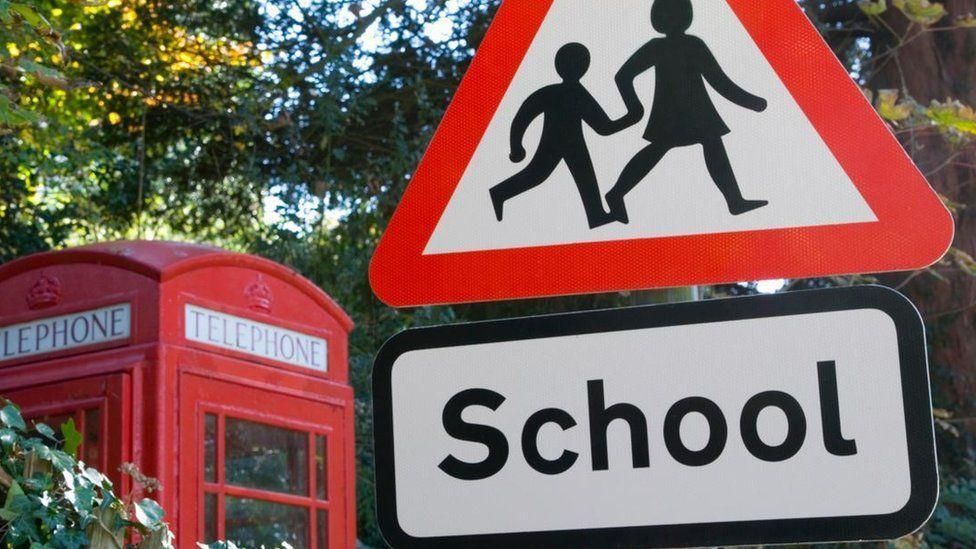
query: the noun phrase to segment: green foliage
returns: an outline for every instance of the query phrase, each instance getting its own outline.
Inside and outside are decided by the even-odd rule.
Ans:
[[[96,549],[123,548],[128,538],[138,534],[142,540],[132,547],[139,549],[157,549],[172,548],[172,535],[163,520],[163,511],[156,502],[146,498],[131,505],[115,494],[111,483],[102,473],[76,460],[72,453],[81,437],[70,421],[60,427],[65,440],[71,440],[74,448],[59,444],[52,428],[37,422],[29,429],[18,408],[8,401],[0,412],[0,493],[3,501],[0,516],[3,525],[0,542],[11,548],[62,549],[89,547]]]
[[[971,479],[949,478],[943,487],[940,502],[928,527],[925,539],[929,546],[935,548],[976,547],[976,488],[976,480]]]

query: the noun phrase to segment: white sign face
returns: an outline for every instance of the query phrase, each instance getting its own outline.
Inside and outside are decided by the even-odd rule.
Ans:
[[[55,352],[114,341],[129,339],[131,332],[131,306],[128,302],[115,305],[54,317],[40,319],[4,327],[0,327],[0,362],[46,353]]]
[[[393,339],[381,352],[374,371],[378,494],[381,525],[392,546],[491,544],[499,546],[607,546],[630,547],[756,544],[893,538],[912,532],[927,519],[936,501],[937,480],[922,322],[909,302],[891,290],[869,287],[557,316],[408,331]]]
[[[509,160],[512,126],[520,109],[534,92],[561,81],[554,62],[563,45],[579,42],[591,49],[589,67],[580,83],[614,121],[627,113],[616,78],[629,58],[650,40],[662,36],[651,28],[650,0],[615,0],[611,8],[604,2],[589,0],[562,0],[554,2],[471,160],[424,253],[431,254],[688,235],[874,222],[877,218],[726,1],[695,1],[694,17],[686,34],[698,37],[730,79],[768,102],[764,112],[756,113],[709,90],[705,104],[689,107],[690,112],[713,111],[730,132],[723,140],[743,196],[769,201],[769,205],[743,215],[729,215],[727,202],[717,188],[700,146],[675,146],[656,164],[647,165],[648,175],[628,194],[629,224],[610,223],[591,230],[575,188],[582,183],[566,163],[558,164],[546,180],[505,202],[503,223],[498,222],[487,190],[523,170],[528,162],[514,163]],[[601,198],[613,188],[625,166],[649,144],[644,135],[657,116],[668,120],[668,113],[653,111],[649,118],[607,137],[587,129],[586,140]],[[649,113],[658,108],[652,97],[669,83],[667,67],[637,74],[636,87]],[[542,114],[529,125],[522,141],[531,159],[537,144],[546,139]],[[694,100],[693,89],[681,96]]]
[[[189,304],[185,304],[184,316],[185,338],[191,341],[323,372],[327,372],[327,341],[322,338]]]

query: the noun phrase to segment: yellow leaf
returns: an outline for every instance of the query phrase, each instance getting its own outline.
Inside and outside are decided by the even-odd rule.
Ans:
[[[972,28],[976,28],[976,16],[972,13],[967,13],[967,14],[958,16],[955,20],[955,24],[959,27]]]
[[[970,106],[965,105],[956,100],[948,100],[944,103],[933,101],[926,113],[930,120],[942,129],[960,132],[966,134],[976,135],[976,111]]]
[[[878,95],[877,110],[881,117],[890,122],[897,122],[907,119],[912,113],[912,105],[905,101],[898,102],[899,94],[897,90],[887,89],[878,91]]]
[[[933,408],[933,414],[936,418],[943,419],[952,419],[952,413],[945,409],[939,408]]]
[[[883,14],[887,9],[887,5],[886,0],[860,0],[858,3],[858,7],[866,14],[870,16],[877,16]]]
[[[893,4],[911,21],[927,26],[933,25],[940,20],[945,17],[948,13],[943,4],[939,2],[932,2],[929,0],[893,0]]]

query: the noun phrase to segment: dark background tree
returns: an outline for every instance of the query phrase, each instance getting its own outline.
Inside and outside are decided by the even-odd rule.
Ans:
[[[357,391],[359,536],[370,545],[381,545],[373,514],[369,371],[373,354],[388,336],[407,326],[641,303],[675,297],[645,292],[497,304],[393,311],[375,300],[365,273],[373,250],[489,22],[498,0],[439,1],[431,0],[102,0],[79,2],[64,0],[0,0],[0,261],[40,250],[116,238],[190,239],[254,253],[291,265],[335,296],[358,323],[351,342],[352,377]],[[880,277],[883,282],[907,290],[925,315],[932,345],[944,502],[927,531],[905,543],[949,547],[976,547],[976,473],[972,435],[976,410],[976,261],[976,205],[974,141],[976,137],[976,0],[803,0],[801,4],[958,217],[956,246],[944,262],[926,271]],[[755,284],[700,289],[705,297],[756,292]],[[848,285],[862,278],[794,281],[789,287]]]

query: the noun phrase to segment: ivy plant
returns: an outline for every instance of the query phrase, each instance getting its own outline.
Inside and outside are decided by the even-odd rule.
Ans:
[[[164,549],[173,547],[173,535],[164,521],[163,509],[154,501],[147,498],[136,501],[117,495],[110,480],[102,473],[78,460],[76,454],[82,438],[71,419],[60,427],[60,436],[48,425],[40,423],[27,424],[16,405],[2,399],[0,411],[0,542],[6,548],[65,549],[89,547],[93,549]]]

